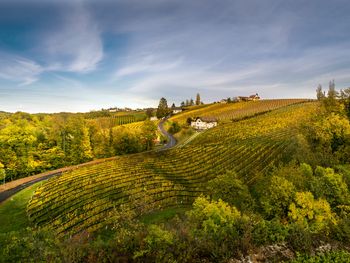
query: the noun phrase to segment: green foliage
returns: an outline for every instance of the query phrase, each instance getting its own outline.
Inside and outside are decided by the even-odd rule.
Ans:
[[[170,253],[168,252],[174,244],[175,240],[174,235],[170,232],[157,225],[150,225],[148,228],[148,233],[144,240],[144,247],[141,251],[137,251],[134,255],[135,259],[144,257],[149,258],[154,258],[156,262],[165,262],[174,261]]]
[[[348,187],[343,178],[342,174],[335,173],[333,169],[320,167],[318,166],[315,170],[315,175],[316,175],[313,179],[311,183],[311,189],[314,194],[317,198],[325,198],[329,202],[332,207],[335,207],[339,205],[350,204],[350,199]]]
[[[326,200],[321,199],[315,200],[311,192],[297,192],[295,195],[295,199],[293,203],[291,203],[289,207],[289,211],[288,215],[290,220],[302,226],[308,226],[312,232],[317,233],[323,231],[327,235],[329,228],[332,224],[336,224],[336,219],[334,213],[333,213],[329,204]]]
[[[282,218],[286,217],[288,212],[288,208],[293,199],[296,190],[294,185],[290,182],[284,178],[274,175],[267,181],[267,185],[262,187],[260,194],[261,198],[260,199],[261,206],[264,212],[268,218],[278,217]]]
[[[177,123],[179,122],[174,121],[176,122],[172,122],[169,129],[168,128],[169,133],[174,134],[178,133],[181,129],[181,126]]]
[[[215,261],[224,261],[236,254],[240,250],[246,250],[249,246],[251,241],[250,234],[250,224],[247,216],[243,215],[234,207],[229,205],[221,200],[215,201],[211,201],[204,197],[198,197],[193,204],[193,209],[187,213],[188,217],[188,224],[190,225],[191,233],[190,237],[196,241],[199,252],[203,255],[205,255]]]
[[[284,242],[287,238],[289,233],[289,229],[288,225],[281,224],[279,220],[278,219],[274,219],[269,221],[267,220],[260,220],[254,227],[252,234],[253,242],[257,245],[264,245]]]
[[[208,191],[212,198],[216,200],[220,199],[236,207],[242,211],[248,210],[252,210],[254,206],[254,201],[250,194],[249,190],[246,184],[245,184],[240,180],[235,172],[230,171],[222,175],[220,175],[213,179],[208,182]]]
[[[30,223],[27,216],[26,210],[27,204],[33,195],[34,191],[43,183],[39,182],[34,184],[19,192],[14,195],[9,199],[5,200],[0,206],[0,233],[5,233],[13,231],[18,231],[27,227],[30,226]]]
[[[226,235],[231,235],[229,234],[237,235],[235,224],[237,220],[241,218],[240,212],[234,207],[230,207],[228,204],[221,200],[215,201],[211,201],[206,198],[202,197],[198,197],[195,201],[193,205],[193,210],[189,211],[188,215],[190,219],[195,226],[193,233],[198,236],[220,240],[224,239]]]
[[[298,254],[296,259],[295,259],[289,262],[294,263],[346,263],[350,262],[350,253],[346,251],[332,251],[325,253],[320,253],[314,256],[313,256],[306,254]]]
[[[313,242],[313,238],[312,233],[310,229],[307,225],[302,225],[297,223],[293,223],[289,225],[289,231],[287,240],[290,245],[294,251],[301,252],[310,253],[312,248]]]
[[[157,118],[159,119],[167,116],[169,113],[170,112],[167,104],[167,100],[166,99],[162,97],[160,100],[156,113]]]

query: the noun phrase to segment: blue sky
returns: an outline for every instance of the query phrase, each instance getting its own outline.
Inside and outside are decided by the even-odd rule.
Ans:
[[[166,97],[169,103],[179,103],[200,93],[204,102],[208,102],[238,95],[247,95],[257,92],[264,98],[315,97],[315,88],[320,83],[326,88],[330,79],[334,79],[338,89],[350,86],[350,2],[346,0],[325,1],[321,0],[244,0],[240,1],[230,0],[124,0],[108,1],[0,0],[0,110],[36,112],[85,111],[116,106],[140,107],[157,106],[160,97]]]

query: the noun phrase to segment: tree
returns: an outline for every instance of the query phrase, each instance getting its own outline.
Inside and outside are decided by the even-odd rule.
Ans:
[[[146,108],[146,114],[148,118],[151,118],[153,115],[153,109],[152,108],[148,108],[147,110]]]
[[[336,222],[334,215],[329,204],[326,200],[321,199],[315,200],[311,192],[297,192],[295,196],[294,202],[290,204],[288,216],[289,216],[290,220],[304,226],[309,226],[312,232],[317,233],[328,228],[330,224],[335,224]]]
[[[150,150],[153,148],[155,139],[157,138],[157,134],[156,133],[157,127],[154,123],[154,122],[149,121],[145,121],[143,125],[142,126],[142,134],[141,136],[145,146],[145,150]]]
[[[171,107],[171,109],[172,109],[176,108],[175,103],[173,103]]]
[[[338,102],[337,100],[339,96],[339,93],[336,91],[335,86],[334,80],[329,82],[329,87],[327,95],[327,98],[324,102],[325,107],[328,112],[334,112],[339,111]]]
[[[323,91],[322,90],[322,86],[319,84],[316,90],[316,95],[318,100],[321,100],[325,98],[325,95]]]
[[[191,97],[189,104],[191,106],[195,105],[194,104],[194,102],[192,98]]]
[[[260,200],[261,205],[265,213],[269,218],[278,217],[282,218],[286,217],[288,212],[288,208],[290,204],[293,200],[295,192],[295,186],[290,182],[284,178],[275,175],[270,178],[267,182],[267,186],[264,186]]]
[[[181,103],[181,107],[184,107],[185,106],[185,102],[183,100]]]
[[[180,131],[181,130],[181,126],[177,123],[179,122],[174,121],[176,122],[172,122],[170,127],[168,131],[170,132],[168,133],[174,134]]]
[[[253,199],[250,194],[249,190],[246,184],[245,184],[240,180],[235,172],[230,171],[225,174],[220,175],[213,179],[208,182],[208,188],[209,192],[213,199],[217,200],[221,199],[231,205],[233,205],[242,211],[253,208]]]
[[[345,111],[349,119],[350,119],[350,87],[348,88],[347,88],[343,90],[341,90],[341,94],[340,95],[341,100],[344,106]]]
[[[200,105],[201,104],[201,100],[200,95],[201,94],[197,93],[196,98],[196,102],[195,103],[196,105]]]
[[[3,182],[4,185],[5,183],[6,177],[5,168],[4,170],[4,166],[0,161],[0,180],[4,181]]]
[[[163,96],[160,100],[157,110],[156,115],[158,119],[159,117],[159,119],[164,117],[168,115],[169,111],[168,104],[167,106],[167,101]]]

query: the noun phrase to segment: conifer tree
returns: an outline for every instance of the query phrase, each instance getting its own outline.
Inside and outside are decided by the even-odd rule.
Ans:
[[[156,114],[157,118],[161,118],[165,117],[169,113],[169,109],[167,103],[167,101],[163,96],[160,100],[157,110]]]
[[[201,94],[197,93],[196,98],[196,102],[195,103],[196,105],[200,105],[201,104],[201,100],[200,95]]]

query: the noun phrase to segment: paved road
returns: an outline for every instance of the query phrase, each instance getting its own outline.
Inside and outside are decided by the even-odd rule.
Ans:
[[[173,135],[166,131],[163,126],[167,119],[166,117],[165,119],[160,121],[158,125],[158,129],[160,130],[162,134],[168,138],[168,142],[167,143],[161,150],[161,151],[170,149],[176,145],[176,140],[173,136]]]
[[[62,172],[54,172],[47,175],[30,181],[19,185],[6,191],[0,192],[0,203],[4,201],[16,193],[36,183],[41,181],[46,180],[54,176],[62,174]]]

